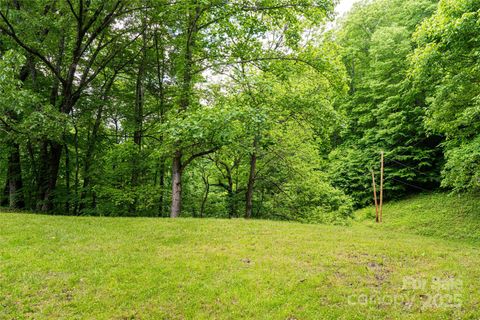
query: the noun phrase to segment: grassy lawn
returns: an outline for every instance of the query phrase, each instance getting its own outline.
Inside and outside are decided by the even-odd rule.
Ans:
[[[384,209],[384,223],[382,226],[385,231],[396,231],[405,232],[445,239],[457,240],[469,242],[473,244],[480,244],[480,194],[460,195],[450,195],[439,193],[433,193],[413,197],[410,199],[385,204]],[[357,211],[356,215],[357,219],[371,225],[374,224],[373,218],[375,213],[374,208],[368,208]]]
[[[480,317],[480,254],[477,237],[451,236],[463,230],[459,225],[445,226],[441,231],[428,233],[425,226],[410,229],[411,215],[422,216],[425,211],[434,216],[435,208],[416,207],[443,195],[417,197],[404,203],[418,210],[411,213],[395,212],[396,203],[385,207],[385,226],[356,222],[350,227],[307,225],[285,222],[226,220],[72,217],[48,216],[14,213],[0,213],[0,319],[309,319],[363,319],[367,318],[390,319],[476,319]],[[446,230],[454,240],[440,239]],[[365,210],[358,213],[360,217],[369,213]]]

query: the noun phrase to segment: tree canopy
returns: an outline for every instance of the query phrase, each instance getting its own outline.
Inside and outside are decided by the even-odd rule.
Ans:
[[[0,2],[0,181],[3,191],[0,204],[17,208],[71,215],[238,217],[296,220],[306,222],[344,223],[355,208],[372,203],[371,172],[378,173],[380,150],[385,153],[385,196],[387,200],[426,190],[444,188],[456,191],[479,191],[480,139],[479,75],[480,3],[468,0],[377,0],[357,3],[350,13],[334,22],[334,0],[277,1],[121,0],[98,1],[90,0],[34,1],[6,0]]]

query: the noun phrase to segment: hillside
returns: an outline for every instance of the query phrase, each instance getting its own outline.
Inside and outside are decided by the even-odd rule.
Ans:
[[[463,195],[450,195],[443,193],[434,193],[415,196],[405,200],[396,202],[388,203],[384,205],[383,219],[385,223],[380,226],[384,231],[390,231],[405,232],[445,239],[456,240],[462,240],[474,243],[480,243],[480,195],[471,194]],[[375,213],[374,208],[366,208],[356,212],[356,219],[367,225],[374,225],[373,218]]]
[[[190,219],[112,218],[51,216],[0,212],[0,318],[5,319],[94,319],[339,319],[387,319],[480,318],[479,303],[480,252],[475,242],[475,202],[468,200],[462,215],[456,209],[457,199],[436,194],[416,198],[385,206],[385,224],[380,226],[362,221],[347,227],[327,226],[265,221]],[[447,221],[445,228],[438,228],[437,220]],[[414,232],[433,235],[433,237],[410,234]],[[440,239],[441,235],[460,241]]]

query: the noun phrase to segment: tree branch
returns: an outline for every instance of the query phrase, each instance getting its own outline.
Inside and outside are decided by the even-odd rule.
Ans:
[[[223,66],[230,66],[240,64],[250,63],[264,61],[291,61],[303,63],[317,70],[318,70],[318,66],[310,61],[296,57],[285,57],[280,56],[276,57],[261,57],[249,59],[244,59],[233,61],[221,62],[209,65],[199,69],[194,73],[200,73],[214,67]]]
[[[219,145],[208,150],[197,153],[190,156],[182,165],[182,169],[183,169],[195,159],[202,156],[212,153],[220,149]]]
[[[57,78],[63,85],[67,82],[65,80],[57,70],[53,64],[43,55],[39,51],[23,42],[17,35],[16,31],[7,18],[0,10],[0,16],[7,25],[8,29],[1,25],[0,24],[0,28],[4,33],[10,37],[19,45],[25,50],[31,54],[39,58],[47,67]]]
[[[70,10],[74,16],[78,23],[79,21],[80,23],[80,19],[79,17],[75,11],[75,10],[72,3],[71,4],[71,0],[67,0],[67,3],[70,9]]]

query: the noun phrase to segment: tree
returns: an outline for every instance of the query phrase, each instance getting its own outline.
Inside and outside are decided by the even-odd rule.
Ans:
[[[23,2],[11,0],[0,4],[0,51],[5,58],[0,78],[4,81],[0,139],[5,146],[0,153],[2,187],[14,206],[22,206],[22,195],[27,208],[60,214],[138,216],[179,215],[286,219],[308,222],[337,222],[349,216],[351,205],[349,199],[327,181],[325,156],[340,119],[334,103],[345,91],[346,75],[335,40],[323,27],[333,10],[333,1],[320,0],[240,2],[205,1],[100,1],[72,0],[58,1],[40,0],[27,7]],[[8,50],[22,54],[12,60],[4,53]]]
[[[413,86],[408,74],[408,57],[414,49],[411,38],[416,26],[434,11],[436,0],[412,1],[380,0],[375,2],[357,4],[353,11],[342,23],[337,33],[338,41],[343,48],[343,59],[350,78],[349,94],[342,100],[336,102],[345,115],[346,122],[336,133],[337,145],[330,155],[330,173],[335,185],[354,197],[357,207],[370,203],[371,185],[370,169],[379,170],[379,151],[385,151],[386,161],[386,184],[387,198],[397,197],[423,189],[432,189],[438,186],[440,164],[443,156],[438,150],[438,146],[441,141],[441,137],[428,135],[423,123],[426,107],[424,92]]]
[[[273,1],[252,5],[240,3],[204,3],[193,0],[174,6],[174,10],[187,20],[175,28],[178,33],[178,60],[176,78],[178,85],[178,101],[176,107],[178,118],[188,118],[188,113],[195,112],[201,107],[199,103],[196,86],[202,79],[201,75],[207,70],[217,70],[223,66],[230,66],[248,61],[254,61],[266,59],[284,59],[288,58],[279,50],[272,47],[265,55],[262,45],[262,39],[266,39],[270,33],[276,32],[285,39],[285,43],[294,47],[299,43],[300,36],[307,25],[303,19],[323,19],[333,7],[331,1],[316,1],[308,0],[289,3]],[[191,144],[185,143],[190,137],[179,137],[174,143],[172,166],[172,194],[171,217],[176,217],[180,215],[182,202],[182,175],[187,165],[197,158],[215,151],[219,146],[201,142]],[[251,156],[251,164],[255,165],[255,152]],[[185,155],[187,149],[192,149],[193,145],[193,150]],[[254,185],[250,179],[250,189]],[[252,192],[247,191],[247,195]]]
[[[446,154],[446,162],[443,172],[443,186],[453,188],[457,190],[480,190],[479,173],[480,163],[479,152],[480,113],[479,104],[480,90],[478,86],[480,79],[479,69],[478,48],[480,41],[480,27],[478,23],[480,5],[475,1],[457,1],[441,0],[437,12],[420,26],[413,37],[418,46],[411,58],[411,72],[416,82],[416,86],[423,89],[426,93],[428,104],[428,111],[426,115],[426,124],[430,131],[446,136],[444,147]]]
[[[23,134],[19,126],[18,119],[22,117],[28,106],[36,98],[31,92],[24,89],[22,80],[24,80],[20,70],[21,66],[25,64],[26,59],[16,52],[11,50],[2,55],[0,62],[0,68],[2,71],[2,77],[0,77],[0,110],[2,115],[0,121],[3,125],[1,129],[7,133],[3,141],[7,147],[7,169],[5,183],[5,187],[2,196],[2,205],[7,205],[13,208],[25,208],[25,203],[22,172],[20,158],[20,146],[19,142],[22,138]]]
[[[119,52],[121,31],[116,32],[111,27],[117,20],[128,12],[124,3],[120,1],[102,2],[101,3],[80,0],[75,3],[68,1],[57,3],[50,3],[50,1],[37,1],[27,6],[22,6],[16,1],[0,7],[0,31],[27,54],[33,56],[44,69],[49,79],[50,92],[49,103],[62,114],[70,114],[85,91],[103,69],[104,70]],[[58,140],[45,138],[41,143],[40,171],[38,185],[38,208],[45,212],[53,209],[53,199],[60,167],[60,162],[64,143]],[[52,51],[43,52],[45,47]],[[58,48],[56,52],[51,48]]]

